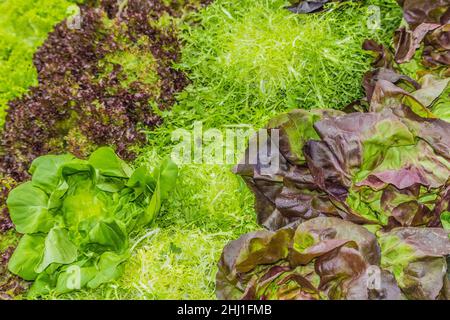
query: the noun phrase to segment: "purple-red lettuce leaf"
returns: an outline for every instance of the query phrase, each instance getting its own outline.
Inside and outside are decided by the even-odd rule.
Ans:
[[[395,54],[395,61],[400,64],[407,62],[414,58],[416,51],[423,46],[422,61],[424,66],[434,69],[442,67],[444,74],[449,75],[450,69],[450,0],[436,0],[432,1],[424,0],[397,0],[403,9],[404,16],[407,26],[401,28],[397,30],[394,38]]]
[[[323,10],[325,5],[328,3],[334,1],[332,0],[314,0],[310,1],[304,0],[299,1],[297,0],[291,0],[291,5],[287,7],[286,8],[290,11],[297,14],[306,14],[318,12]]]
[[[409,24],[414,28],[415,28],[422,23],[435,23],[444,24],[450,22],[450,0],[396,0],[402,8],[405,20]]]
[[[430,23],[423,23],[413,30],[410,30],[405,27],[398,29],[395,33],[394,41],[395,45],[395,61],[400,64],[410,61],[415,55],[417,49],[419,49],[424,39],[428,33],[440,27],[440,24]]]
[[[446,259],[450,253],[450,246],[449,231],[439,228],[399,228],[386,233],[382,234],[379,240],[382,252],[382,257],[381,266],[385,269],[391,271],[394,275],[399,286],[408,299],[426,299],[430,300],[441,299],[450,299],[446,292],[448,284],[447,272],[448,268]]]
[[[245,161],[236,166],[235,172],[241,176],[256,196],[255,208],[258,214],[258,222],[270,230],[276,230],[295,221],[313,218],[322,215],[338,215],[336,209],[328,199],[327,195],[315,183],[309,171],[303,151],[304,144],[311,138],[316,139],[318,136],[312,125],[320,119],[344,113],[333,110],[315,110],[311,111],[295,110],[289,113],[280,115],[271,120],[267,127],[269,141],[271,129],[279,129],[279,141],[275,141],[280,155],[280,169],[274,174],[262,174],[260,159],[254,165],[248,161],[248,151]]]
[[[259,231],[244,235],[239,239],[231,242],[224,248],[219,265],[216,290],[218,299],[238,299],[261,300],[273,299],[284,300],[354,299],[401,299],[403,296],[391,272],[379,269],[380,249],[374,235],[361,226],[336,218],[319,217],[300,224],[297,229],[281,229],[275,232],[267,231]],[[372,285],[373,272],[377,275],[376,285]],[[263,258],[268,251],[272,253]]]
[[[426,37],[424,43],[423,58],[423,62],[425,66],[433,68],[443,66],[450,66],[450,24],[446,24],[436,29]],[[450,76],[450,70],[448,67],[445,73],[446,76]]]
[[[378,224],[386,227],[434,225],[441,213],[439,202],[450,178],[450,124],[435,117],[421,102],[432,103],[447,81],[428,78],[429,84],[423,83],[422,89],[411,94],[387,81],[378,81],[371,103],[372,112],[344,114],[337,112],[320,111],[322,115],[317,117],[319,111],[294,111],[274,119],[268,127],[280,129],[280,140],[277,145],[280,156],[280,165],[276,174],[260,174],[261,164],[239,164],[235,171],[241,175],[256,195],[256,208],[259,223],[272,231],[287,225],[321,216],[335,216],[360,224]],[[421,117],[416,113],[421,113],[428,118]]]
[[[420,118],[407,107],[403,106],[398,108],[387,108],[377,113],[353,114],[335,118],[329,118],[316,123],[315,127],[322,139],[318,141],[311,140],[306,146],[305,151],[309,159],[308,164],[317,184],[330,195],[330,199],[340,210],[359,215],[368,220],[384,225],[397,225],[408,226],[425,225],[433,219],[438,197],[445,190],[450,174],[450,141],[447,137],[450,133],[450,126],[442,120]]]

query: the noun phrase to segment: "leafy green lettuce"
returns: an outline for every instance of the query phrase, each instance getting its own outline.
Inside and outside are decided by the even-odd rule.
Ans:
[[[85,287],[94,288],[121,275],[123,263],[129,256],[129,234],[138,227],[146,226],[154,220],[161,206],[161,202],[167,197],[176,180],[178,174],[176,165],[169,160],[164,161],[151,175],[142,167],[135,170],[119,158],[110,147],[103,147],[92,153],[88,160],[80,160],[69,154],[59,155],[48,155],[37,158],[31,165],[32,180],[18,186],[10,192],[7,202],[11,217],[17,231],[24,234],[8,265],[10,271],[26,280],[34,282],[28,294],[33,297],[52,291],[57,294],[67,292]]]

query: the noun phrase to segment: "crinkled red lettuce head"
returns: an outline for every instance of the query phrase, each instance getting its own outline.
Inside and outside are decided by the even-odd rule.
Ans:
[[[449,232],[439,228],[400,228],[384,233],[378,238],[366,228],[338,218],[319,217],[302,223],[296,228],[286,228],[275,231],[259,231],[247,234],[236,240],[229,243],[224,249],[219,264],[216,291],[218,299],[282,300],[357,299],[361,300],[390,299],[447,299],[446,289],[448,286],[446,256],[450,255],[450,245]]]
[[[437,93],[442,92],[449,80],[429,79],[420,90],[410,93],[385,80],[379,80],[375,87],[370,106],[371,112],[345,114],[335,111],[304,111],[296,110],[273,119],[267,129],[280,129],[278,148],[280,156],[280,165],[276,174],[265,174],[260,171],[260,164],[241,164],[236,167],[236,172],[241,175],[256,195],[256,207],[259,222],[268,229],[275,230],[287,225],[321,216],[335,216],[360,224],[378,224],[385,227],[435,225],[442,212],[440,203],[450,180],[450,123],[436,118],[426,105],[433,105]]]

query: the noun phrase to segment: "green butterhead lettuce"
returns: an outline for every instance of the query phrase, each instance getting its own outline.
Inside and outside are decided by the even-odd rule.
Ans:
[[[176,165],[169,160],[164,160],[152,175],[144,168],[133,169],[118,157],[111,148],[103,147],[94,152],[88,160],[80,160],[71,155],[49,155],[38,158],[31,165],[32,180],[21,185],[10,192],[7,203],[12,218],[18,232],[25,233],[9,262],[9,270],[26,280],[35,281],[28,294],[33,297],[52,291],[58,294],[86,287],[95,288],[104,283],[115,279],[120,275],[129,253],[129,235],[135,228],[148,225],[155,219],[163,201],[174,186],[178,173]]]

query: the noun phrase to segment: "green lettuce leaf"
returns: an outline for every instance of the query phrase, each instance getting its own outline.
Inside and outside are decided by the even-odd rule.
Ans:
[[[43,255],[38,265],[36,266],[35,271],[38,273],[40,273],[46,269],[50,265],[54,263],[59,264],[69,264],[73,262],[77,259],[77,246],[70,241],[69,235],[67,230],[60,228],[52,228],[49,232],[45,239]]]
[[[168,159],[155,168],[154,174],[149,174],[145,168],[133,169],[116,155],[112,148],[104,147],[94,152],[87,161],[78,159],[71,155],[48,155],[36,159],[30,169],[32,179],[12,190],[7,200],[7,204],[17,231],[25,234],[20,241],[18,246],[9,263],[9,270],[27,280],[35,280],[29,292],[29,297],[38,297],[46,293],[60,294],[83,288],[95,288],[120,276],[123,270],[123,264],[129,256],[130,244],[129,235],[135,228],[147,226],[155,219],[161,207],[163,200],[167,198],[175,183],[178,173],[178,167]]]
[[[145,211],[145,214],[141,216],[140,224],[145,225],[149,223],[154,220],[161,207],[162,201],[168,197],[169,191],[173,189],[176,180],[178,176],[178,168],[175,163],[170,160],[171,159],[167,159],[162,162],[160,166],[156,168],[153,173],[153,176],[156,181],[156,187],[151,198],[148,206]]]
[[[62,165],[74,159],[74,156],[68,154],[64,155],[48,155],[37,158],[32,163],[29,171],[32,176],[33,185],[40,188],[46,192],[49,193],[53,192],[62,182],[60,169]]]
[[[25,233],[48,232],[53,227],[55,220],[48,208],[49,198],[47,194],[41,189],[37,187],[36,188],[32,182],[27,182],[14,189],[10,192],[7,200],[7,204],[12,220],[16,226],[16,230],[21,233]]]
[[[120,221],[112,220],[105,220],[103,221],[99,221],[89,232],[89,239],[90,243],[97,244],[106,247],[110,250],[120,252],[127,248],[128,244],[128,238],[125,226]]]
[[[98,263],[96,267],[97,272],[96,272],[94,277],[88,282],[87,286],[90,288],[96,288],[102,284],[118,278],[122,274],[124,266],[123,263],[128,257],[123,255],[119,255],[112,252],[106,252],[101,255]]]
[[[446,211],[441,214],[441,222],[443,226],[444,229],[449,230],[450,230],[450,212]]]
[[[431,111],[438,117],[443,120],[450,123],[450,86],[449,84],[443,93],[434,103],[431,107]]]
[[[8,267],[11,272],[21,277],[26,280],[35,280],[39,273],[35,271],[41,260],[44,251],[45,241],[45,236],[41,234],[29,235],[27,234],[22,237],[9,262]]]
[[[116,153],[109,147],[101,147],[95,151],[91,154],[88,161],[95,169],[99,171],[101,175],[106,176],[124,178],[130,177],[133,171],[130,166],[116,155]]]

